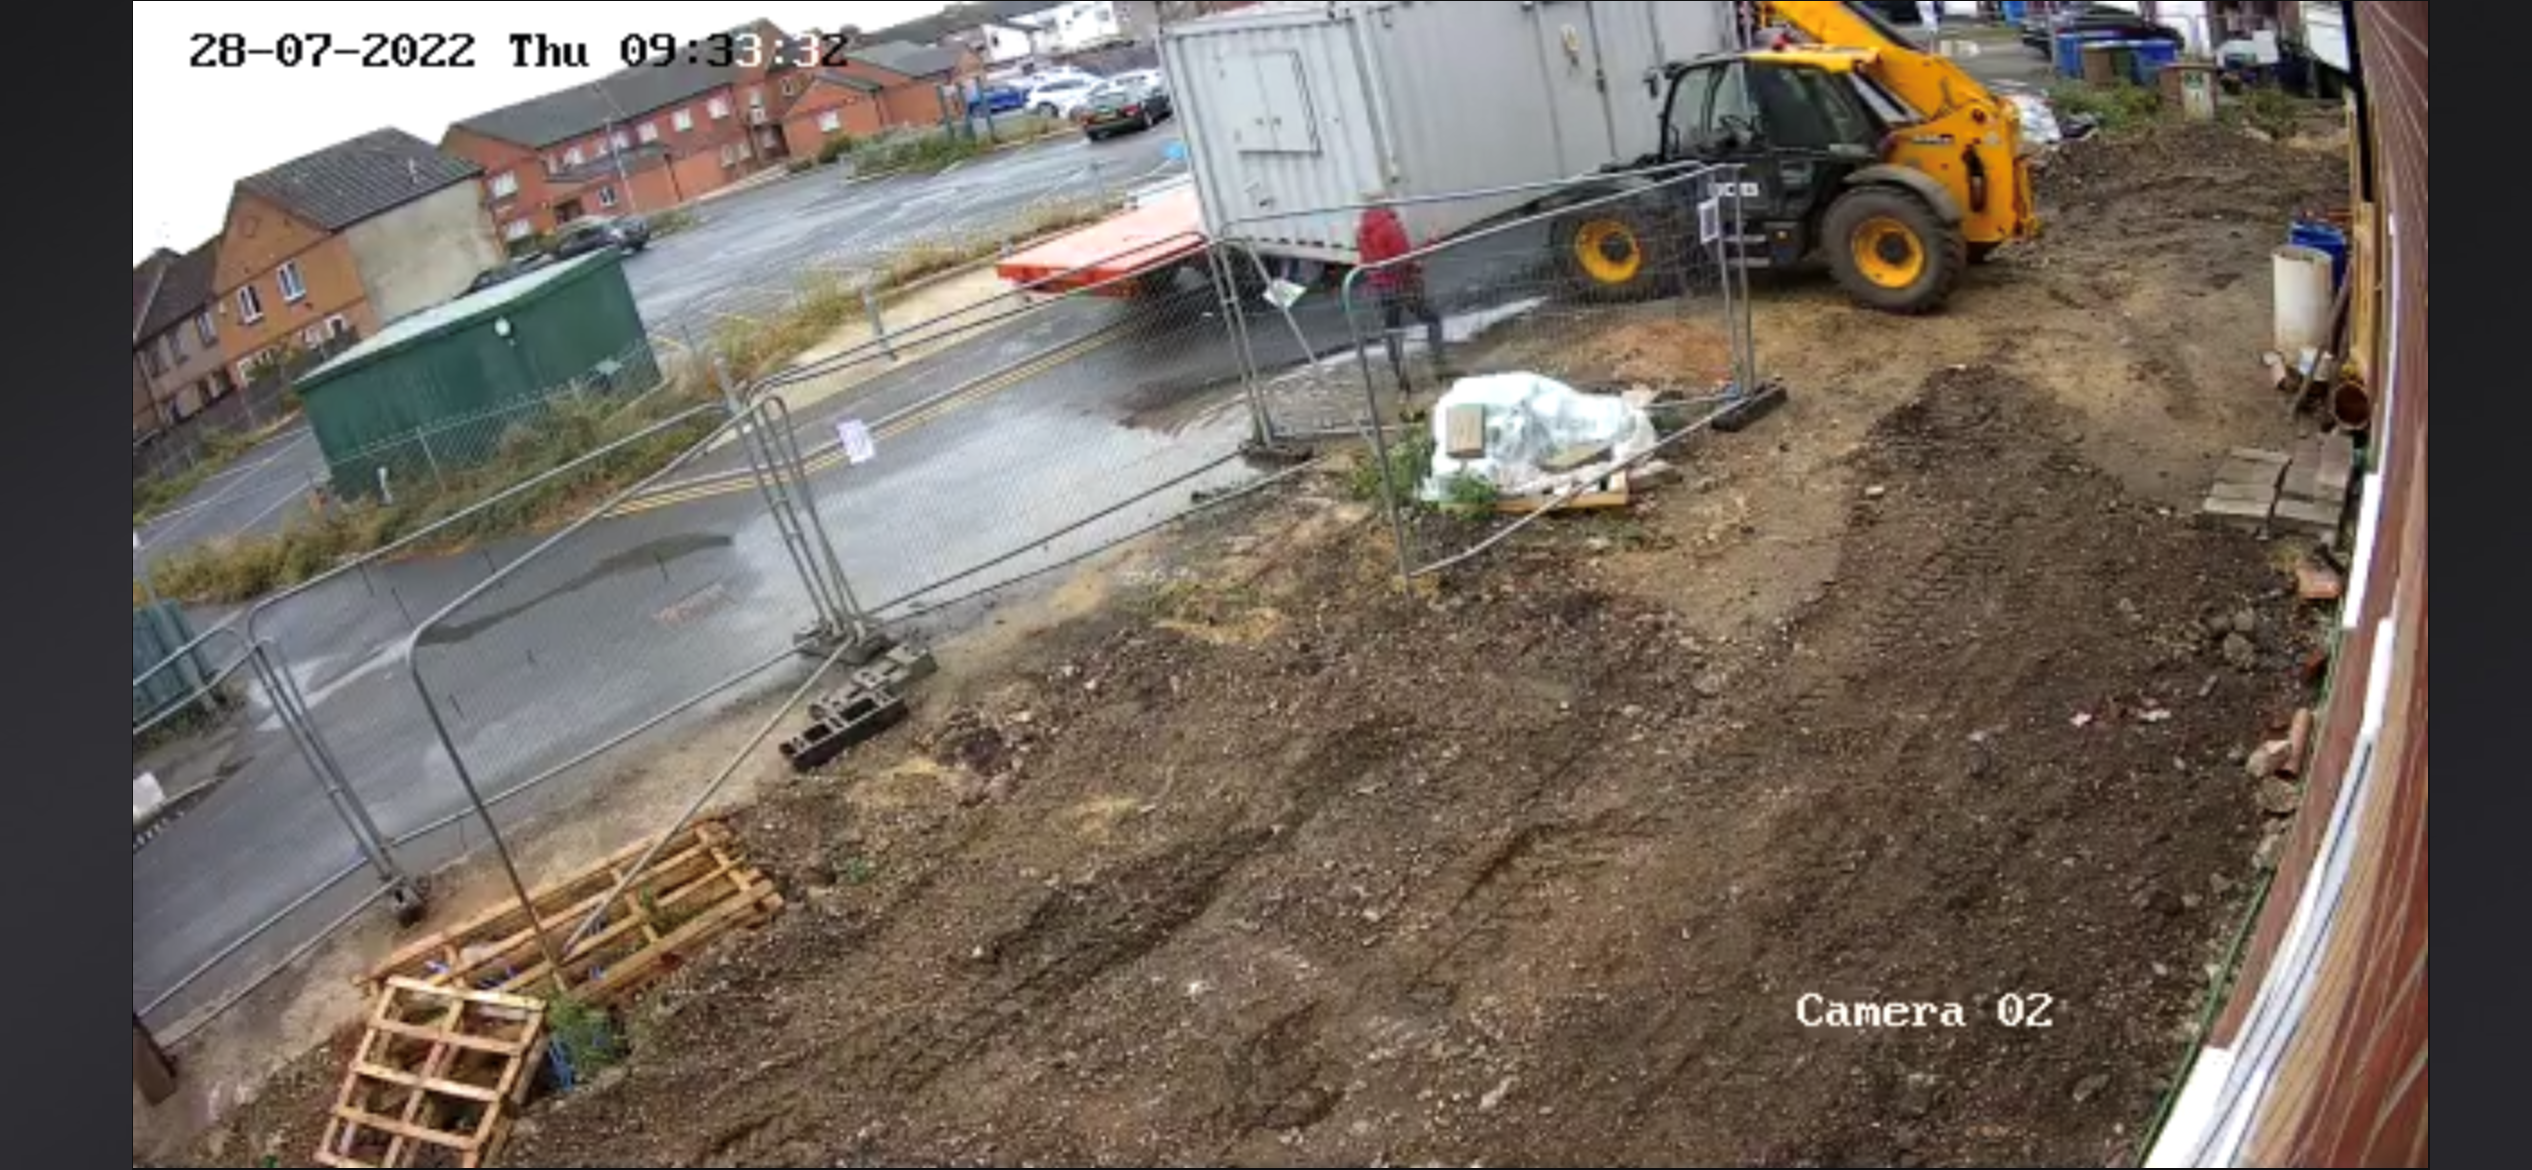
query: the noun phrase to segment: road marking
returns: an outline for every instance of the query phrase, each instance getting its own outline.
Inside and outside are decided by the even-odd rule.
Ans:
[[[914,405],[882,420],[873,430],[873,438],[884,441],[907,434],[966,407],[1006,393],[1029,380],[1118,340],[1126,331],[1112,326],[1085,336],[1025,362],[969,383],[934,399]],[[700,477],[630,500],[605,514],[609,518],[620,518],[667,507],[754,490],[758,487],[755,470],[743,468]],[[845,463],[845,455],[838,443],[830,441],[803,455],[803,476],[813,476]]]

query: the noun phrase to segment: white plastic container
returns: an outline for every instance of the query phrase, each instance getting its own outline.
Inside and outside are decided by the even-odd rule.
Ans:
[[[2327,254],[2312,248],[2287,244],[2273,251],[2274,348],[2292,362],[2306,350],[2319,351],[2328,349],[2334,291],[2332,262]]]
[[[164,806],[166,798],[162,787],[154,774],[145,772],[132,781],[133,805],[133,824],[136,829],[145,823]]]

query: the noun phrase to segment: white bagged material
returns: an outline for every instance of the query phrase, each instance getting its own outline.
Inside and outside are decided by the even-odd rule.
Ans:
[[[1604,477],[1621,463],[1655,447],[1659,437],[1648,414],[1615,395],[1586,393],[1535,373],[1517,372],[1461,378],[1437,403],[1430,415],[1435,444],[1430,476],[1420,492],[1429,501],[1443,498],[1444,485],[1457,476],[1473,476],[1490,482],[1503,496],[1544,495]],[[1485,408],[1484,455],[1466,461],[1447,455],[1446,420],[1454,407],[1473,404]],[[1609,455],[1591,464],[1551,475],[1540,464],[1560,450],[1609,444]]]

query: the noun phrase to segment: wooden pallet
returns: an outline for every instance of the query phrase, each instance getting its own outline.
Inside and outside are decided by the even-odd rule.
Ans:
[[[583,1002],[602,1005],[625,997],[670,972],[724,932],[761,923],[782,907],[782,899],[768,878],[738,857],[732,834],[721,824],[706,822],[688,829],[666,847],[650,869],[617,899],[599,928],[562,955],[562,985]],[[375,988],[399,978],[423,984],[529,995],[551,995],[557,987],[525,913],[511,900],[470,920],[404,947],[363,978]],[[633,847],[581,873],[534,893],[537,914],[556,946],[597,907],[646,847]]]
[[[508,1134],[511,1110],[522,1102],[543,1060],[544,1004],[527,997],[430,985],[398,977],[384,979],[313,1158],[323,1165],[345,1167],[410,1167],[422,1162],[476,1167],[493,1158]]]

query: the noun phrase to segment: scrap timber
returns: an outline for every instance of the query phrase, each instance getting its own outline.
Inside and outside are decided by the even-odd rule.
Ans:
[[[513,901],[404,947],[362,979],[366,986],[383,987],[400,978],[425,986],[451,987],[523,995],[547,995],[563,989],[584,1002],[601,1005],[617,1001],[672,971],[724,933],[762,923],[783,906],[781,897],[768,877],[744,862],[727,827],[706,821],[688,829],[662,849],[656,863],[612,902],[598,928],[562,953],[559,985],[526,913]],[[533,895],[537,917],[556,946],[598,907],[648,846],[632,848]]]

